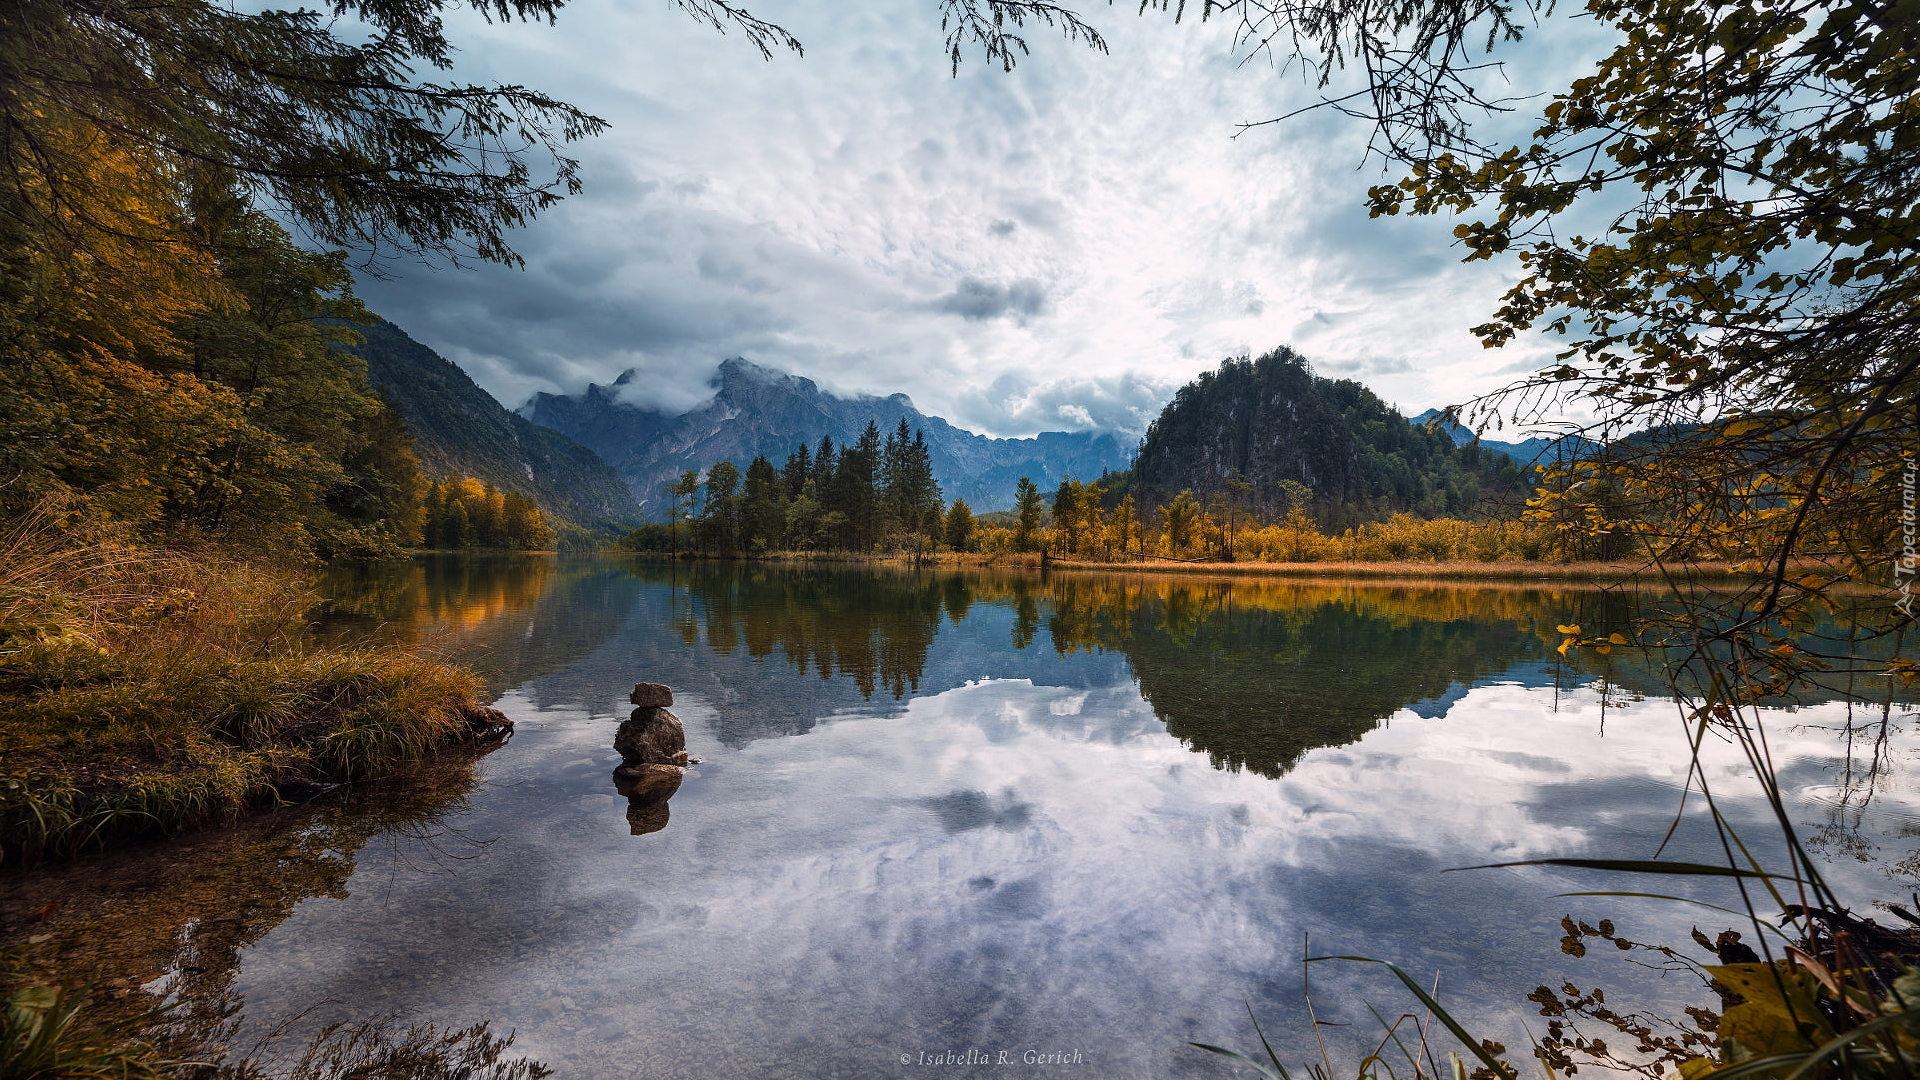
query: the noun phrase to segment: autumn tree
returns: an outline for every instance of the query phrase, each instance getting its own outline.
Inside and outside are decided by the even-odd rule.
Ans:
[[[1600,415],[1591,431],[1611,453],[1556,470],[1535,510],[1556,522],[1585,521],[1595,537],[1629,532],[1654,557],[1721,556],[1757,574],[1758,591],[1695,623],[1730,641],[1777,619],[1798,620],[1804,602],[1838,576],[1886,581],[1901,519],[1899,469],[1918,441],[1911,418],[1920,406],[1920,352],[1913,335],[1920,266],[1920,218],[1911,211],[1920,188],[1920,73],[1909,14],[1858,0],[1588,0],[1583,12],[1618,35],[1592,71],[1546,99],[1528,140],[1509,146],[1482,136],[1486,66],[1478,48],[1522,34],[1514,9],[1497,3],[1313,6],[1282,0],[1234,0],[1206,8],[1239,20],[1242,32],[1279,50],[1302,50],[1327,80],[1356,57],[1367,85],[1333,105],[1374,123],[1373,149],[1407,172],[1368,193],[1373,214],[1455,214],[1467,260],[1513,259],[1519,278],[1476,333],[1492,348],[1541,329],[1566,340],[1554,364],[1468,412],[1528,422],[1573,398]],[[1810,580],[1794,566],[1809,558],[1831,567]]]
[[[1167,549],[1170,554],[1177,556],[1186,552],[1196,539],[1202,513],[1201,506],[1191,491],[1183,491],[1161,509],[1163,532]]]
[[[1784,917],[1816,952],[1834,930],[1806,913],[1846,907],[1801,845],[1755,707],[1816,685],[1848,700],[1893,704],[1920,680],[1903,635],[1913,622],[1912,464],[1920,454],[1920,152],[1920,41],[1912,8],[1860,0],[1587,0],[1581,7],[1609,42],[1587,73],[1544,99],[1528,137],[1508,146],[1476,123],[1492,102],[1479,90],[1490,71],[1478,48],[1521,36],[1515,7],[1493,1],[1305,4],[1302,0],[1202,0],[1205,13],[1231,12],[1255,43],[1309,58],[1327,83],[1341,69],[1364,71],[1366,84],[1327,103],[1374,123],[1374,149],[1406,174],[1368,192],[1372,213],[1454,216],[1467,261],[1509,260],[1515,281],[1476,333],[1491,348],[1543,331],[1562,341],[1554,361],[1536,374],[1463,410],[1468,418],[1538,423],[1569,403],[1598,416],[1586,429],[1601,449],[1554,465],[1532,506],[1533,519],[1594,550],[1634,551],[1668,577],[1685,579],[1695,559],[1715,559],[1746,579],[1744,589],[1683,589],[1623,634],[1565,625],[1562,649],[1657,645],[1699,739],[1711,728],[1741,746],[1766,789],[1786,856],[1766,869],[1796,883],[1801,905]],[[1909,1069],[1905,1050],[1866,1065],[1852,1055],[1873,1030],[1915,1022],[1911,1000],[1855,1011],[1832,989],[1811,1011],[1831,1010],[1838,1036],[1810,1041],[1783,1016],[1751,1039],[1775,1047],[1770,1064],[1805,1076]],[[1864,985],[1897,977],[1903,965],[1866,958],[1845,968]],[[1699,1060],[1690,1076],[1736,1060],[1742,1043],[1728,1039],[1724,1062]]]
[[[963,499],[955,499],[945,513],[942,529],[942,541],[952,552],[966,552],[973,549],[974,519],[969,506]]]

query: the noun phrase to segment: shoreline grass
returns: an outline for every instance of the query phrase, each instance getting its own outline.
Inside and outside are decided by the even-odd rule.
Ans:
[[[1043,556],[1039,552],[1007,553],[870,554],[847,552],[768,552],[751,555],[668,554],[614,550],[604,553],[660,561],[728,561],[807,564],[838,564],[908,568],[1020,570],[1203,576],[1218,578],[1281,577],[1343,581],[1362,579],[1383,583],[1449,581],[1522,584],[1533,583],[1666,586],[1671,583],[1727,584],[1751,581],[1754,575],[1729,569],[1726,563],[1703,561],[1657,568],[1641,561],[1519,561],[1331,560],[1307,562],[1130,560],[1113,562]],[[1795,563],[1795,571],[1832,570],[1820,563]]]
[[[502,718],[480,704],[478,675],[462,667],[393,647],[319,645],[306,639],[307,615],[315,602],[307,567],[213,550],[163,550],[66,536],[44,519],[22,521],[0,538],[0,763],[0,868],[234,819],[253,808],[388,774],[441,747],[476,742],[500,731]]]

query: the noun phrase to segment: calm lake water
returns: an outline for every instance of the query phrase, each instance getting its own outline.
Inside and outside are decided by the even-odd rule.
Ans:
[[[305,1010],[302,1022],[395,1014],[459,1025],[488,1020],[565,1077],[893,1077],[965,1074],[1166,1077],[1243,1075],[1187,1041],[1255,1047],[1248,1007],[1293,1060],[1318,1056],[1302,993],[1302,950],[1390,958],[1428,982],[1485,1036],[1520,1046],[1543,1025],[1524,994],[1568,979],[1662,1008],[1709,1001],[1695,986],[1605,956],[1561,954],[1559,917],[1612,918],[1629,937],[1689,948],[1687,928],[1725,929],[1728,917],[1670,902],[1556,895],[1598,889],[1676,889],[1737,906],[1732,890],[1537,867],[1445,872],[1448,868],[1553,856],[1649,858],[1680,814],[1666,858],[1718,859],[1696,799],[1684,805],[1685,741],[1658,674],[1626,654],[1566,662],[1555,625],[1622,626],[1637,598],[1570,587],[1418,587],[1089,574],[993,575],[665,564],[585,557],[434,557],[328,578],[326,634],[429,641],[482,668],[519,733],[479,763],[449,762],[227,829],[0,881],[8,932],[42,964],[99,976],[107,993],[169,992],[195,1011],[241,1007],[253,1033]],[[1845,895],[1903,899],[1920,873],[1920,810],[1905,715],[1815,702],[1770,715],[1772,745],[1794,812]],[[612,736],[635,680],[671,684],[697,765],[666,808],[633,808],[614,792]],[[1335,1053],[1357,1056],[1380,1038],[1367,1003],[1394,1017],[1412,1003],[1377,965],[1313,964],[1313,1004]],[[1717,745],[1704,766],[1734,824],[1762,850],[1772,834],[1743,764]],[[925,1064],[951,1053],[989,1065]]]

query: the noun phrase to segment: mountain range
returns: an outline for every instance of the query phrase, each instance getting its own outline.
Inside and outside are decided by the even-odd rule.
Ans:
[[[700,471],[724,459],[744,468],[755,456],[765,456],[778,467],[803,442],[814,448],[826,436],[838,447],[856,441],[869,421],[888,433],[902,420],[925,435],[935,476],[945,500],[963,499],[978,512],[1012,507],[1018,482],[1025,476],[1047,490],[1069,475],[1086,481],[1129,467],[1132,442],[1108,432],[1046,432],[1028,439],[995,439],[971,432],[919,411],[907,395],[842,397],[822,391],[813,381],[736,358],[721,363],[713,380],[714,398],[677,415],[628,403],[623,392],[638,376],[630,370],[608,385],[592,384],[580,395],[537,394],[520,408],[519,415],[599,453],[627,484],[636,503],[653,518],[663,514],[662,487],[686,470]]]

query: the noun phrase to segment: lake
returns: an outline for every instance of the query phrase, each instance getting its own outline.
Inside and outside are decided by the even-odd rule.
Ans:
[[[1554,583],[1465,587],[1115,574],[912,573],[851,568],[636,561],[614,556],[435,556],[330,575],[321,634],[430,644],[480,668],[518,733],[479,761],[452,760],[223,829],[0,880],[11,913],[60,905],[37,922],[8,921],[38,963],[97,978],[108,995],[173,994],[191,1012],[243,1009],[248,1031],[388,1014],[516,1032],[515,1048],[572,1077],[902,1077],[977,1073],[1120,1077],[1250,1076],[1187,1042],[1257,1047],[1248,1009],[1292,1062],[1319,1056],[1302,989],[1304,951],[1391,959],[1428,985],[1481,1035],[1521,1048],[1544,1028],[1526,993],[1568,980],[1659,1011],[1713,1001],[1697,984],[1607,955],[1564,955],[1559,918],[1614,919],[1624,935],[1698,954],[1687,933],[1738,925],[1732,917],[1671,901],[1561,896],[1593,890],[1675,891],[1737,908],[1733,888],[1543,867],[1447,870],[1554,856],[1652,857],[1719,860],[1700,800],[1681,798],[1689,768],[1682,727],[1655,666],[1631,655],[1561,657],[1557,624],[1621,629],[1645,597]],[[1905,713],[1812,701],[1768,714],[1772,752],[1802,833],[1857,911],[1920,887],[1920,807]],[[696,765],[666,806],[632,806],[614,790],[612,738],[633,682],[670,684]],[[1413,1002],[1377,964],[1313,963],[1311,1003],[1333,1055],[1353,1061],[1382,1037],[1369,1004],[1391,1019]],[[1778,845],[1742,759],[1716,742],[1702,762],[1730,823],[1764,855]]]

